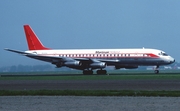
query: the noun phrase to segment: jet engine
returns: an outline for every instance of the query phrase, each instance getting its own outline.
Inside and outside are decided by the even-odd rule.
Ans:
[[[59,68],[63,66],[62,63],[56,63],[56,67]]]
[[[79,61],[69,61],[71,62],[66,62],[65,61],[64,66],[71,67],[81,66],[83,64]]]
[[[104,62],[95,62],[91,64],[90,63],[90,67],[93,69],[104,68],[106,67],[106,63]]]

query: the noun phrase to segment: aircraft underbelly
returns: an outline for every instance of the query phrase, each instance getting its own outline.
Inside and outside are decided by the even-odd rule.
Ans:
[[[125,64],[140,65],[157,65],[160,64],[158,65],[163,64],[163,61],[161,59],[157,58],[122,58],[124,59],[119,59],[120,63],[119,61],[119,64]]]

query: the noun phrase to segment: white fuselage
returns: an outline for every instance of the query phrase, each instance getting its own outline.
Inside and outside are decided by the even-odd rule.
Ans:
[[[78,49],[60,50],[36,50],[26,51],[27,53],[38,54],[36,55],[47,56],[63,57],[70,58],[87,58],[101,60],[107,59],[108,60],[114,60],[118,61],[119,64],[126,64],[145,65],[165,65],[170,64],[174,62],[174,58],[168,55],[163,51],[155,49],[146,49],[142,48],[144,49]]]

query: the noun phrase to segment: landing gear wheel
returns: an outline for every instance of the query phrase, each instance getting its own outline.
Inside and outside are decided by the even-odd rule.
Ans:
[[[159,70],[155,70],[155,72],[154,70],[155,74],[159,74]]]
[[[159,72],[158,68],[159,70],[159,65],[157,65],[154,71],[156,75],[157,74],[159,73]]]
[[[99,75],[103,75],[107,74],[107,71],[105,70],[97,70],[97,74]]]

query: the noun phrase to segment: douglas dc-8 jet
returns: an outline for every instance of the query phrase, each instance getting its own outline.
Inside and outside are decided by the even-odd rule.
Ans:
[[[130,69],[134,69],[139,67],[137,66],[156,66],[155,70],[154,71],[155,73],[159,73],[159,66],[171,64],[175,62],[175,59],[170,56],[163,51],[162,50],[152,49],[148,49],[144,48],[140,49],[133,48],[135,49],[80,49],[56,50],[48,48],[43,45],[29,25],[24,25],[24,29],[26,37],[29,50],[25,51],[20,51],[6,48],[5,50],[21,54],[22,55],[35,59],[47,62],[49,62],[55,65],[59,68],[64,66],[75,69],[82,70],[84,75],[85,74],[93,74],[93,70],[97,70],[96,73],[99,74],[107,74],[107,71],[105,70],[106,66],[114,66],[116,70],[117,69],[123,68]]]

